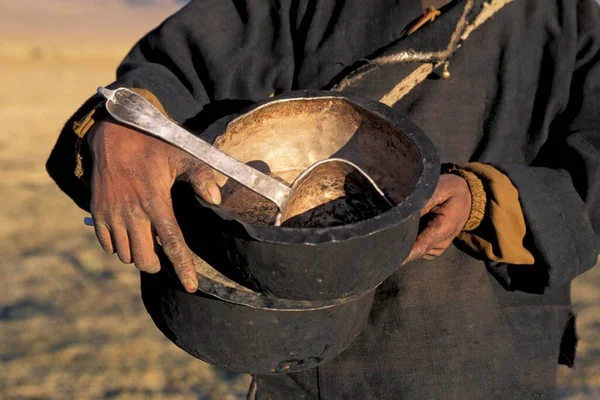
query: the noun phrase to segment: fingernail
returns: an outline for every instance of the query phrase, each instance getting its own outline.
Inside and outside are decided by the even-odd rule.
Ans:
[[[212,200],[213,204],[218,205],[221,203],[221,194],[219,188],[216,184],[209,184],[208,186],[207,184],[207,189],[208,193]]]
[[[196,292],[197,290],[197,283],[192,280],[192,279],[189,278],[182,281],[183,285],[187,292],[192,293]]]

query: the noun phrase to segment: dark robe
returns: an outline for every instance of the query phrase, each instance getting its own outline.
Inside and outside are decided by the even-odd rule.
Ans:
[[[535,256],[535,265],[511,265],[487,262],[456,244],[435,260],[408,263],[379,287],[367,327],[348,350],[334,360],[303,373],[257,377],[257,399],[521,399],[554,397],[557,361],[572,365],[576,339],[570,312],[570,281],[596,264],[600,239],[600,10],[593,0],[514,0],[471,34],[449,61],[450,80],[440,79],[438,70],[392,106],[408,115],[427,133],[437,147],[443,162],[479,161],[493,165],[508,176],[517,189],[527,226],[525,245]],[[116,82],[111,85],[143,88],[154,92],[172,118],[199,133],[214,120],[273,94],[298,89],[330,89],[364,62],[409,48],[418,51],[444,49],[468,0],[452,2],[439,19],[407,37],[402,35],[407,25],[423,12],[418,0],[269,0],[194,1],[140,41],[119,67]],[[75,138],[70,120],[48,162],[49,173],[82,208],[89,208],[89,191],[73,175]],[[378,66],[344,91],[377,100],[421,64],[413,62]],[[72,119],[80,118],[98,98],[92,98]],[[483,0],[476,0],[470,20],[482,10]]]

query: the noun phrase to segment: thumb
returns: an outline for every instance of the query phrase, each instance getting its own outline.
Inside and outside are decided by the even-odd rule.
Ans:
[[[197,195],[198,195],[204,200],[210,203],[217,205],[221,203],[221,196],[220,189],[216,182],[214,171],[209,167],[204,164],[202,164],[197,167],[187,174],[189,181]]]

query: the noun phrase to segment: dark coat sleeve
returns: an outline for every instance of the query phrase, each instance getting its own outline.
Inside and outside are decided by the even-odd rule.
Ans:
[[[172,119],[195,130],[200,130],[222,116],[239,111],[253,102],[267,97],[274,92],[289,90],[292,84],[294,71],[294,59],[289,22],[289,1],[271,2],[249,0],[245,1],[193,1],[139,41],[118,67],[116,81],[110,84],[109,88],[124,87],[147,89],[156,96]],[[76,163],[75,156],[77,137],[72,130],[73,122],[79,120],[101,100],[98,96],[93,96],[67,121],[47,162],[47,170],[56,183],[83,209],[89,209],[90,193],[81,180],[74,176]],[[89,155],[84,150],[83,155],[89,169]]]
[[[527,247],[533,250],[536,261],[534,266],[509,265],[500,263],[490,265],[490,269],[508,288],[537,292],[543,292],[550,288],[558,287],[594,266],[597,262],[600,245],[600,8],[591,0],[577,1],[577,28],[570,54],[561,55],[568,62],[572,62],[573,70],[568,106],[555,120],[550,137],[531,166],[513,165],[500,163],[494,166],[509,176],[518,191],[528,230]]]

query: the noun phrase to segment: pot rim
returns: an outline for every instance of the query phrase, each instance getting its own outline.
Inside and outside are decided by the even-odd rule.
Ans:
[[[283,312],[301,312],[321,310],[340,306],[352,302],[356,301],[376,290],[379,284],[358,294],[329,300],[299,300],[278,298],[268,294],[264,294],[250,290],[244,286],[229,279],[205,261],[199,257],[195,256],[201,263],[201,270],[196,270],[199,285],[197,292],[187,294],[194,296],[209,296],[221,301],[254,309]],[[211,278],[204,273],[207,269],[211,270],[212,274],[215,278]]]
[[[380,102],[366,99],[357,96],[328,91],[292,91],[257,103],[239,114],[223,118],[210,126],[202,135],[207,134],[211,137],[215,137],[226,130],[230,123],[237,121],[252,112],[276,102],[333,98],[345,100],[353,106],[375,115],[389,122],[411,140],[420,156],[422,169],[420,176],[411,193],[401,203],[389,210],[372,218],[345,225],[325,228],[296,228],[249,224],[238,219],[234,214],[214,205],[208,203],[196,196],[201,205],[211,209],[224,220],[232,224],[240,225],[253,238],[261,242],[284,245],[314,245],[351,240],[369,236],[388,229],[399,224],[418,213],[427,202],[433,193],[439,177],[440,161],[435,147],[427,135],[413,122],[403,114]]]

